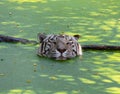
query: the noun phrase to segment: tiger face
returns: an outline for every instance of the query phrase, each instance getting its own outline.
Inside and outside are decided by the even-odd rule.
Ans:
[[[82,55],[82,50],[81,45],[76,41],[79,39],[79,35],[70,36],[66,35],[52,35],[38,34],[38,37],[41,44],[39,48],[38,49],[38,55],[47,57],[51,58],[55,58],[57,60],[64,60],[75,57],[79,55]]]

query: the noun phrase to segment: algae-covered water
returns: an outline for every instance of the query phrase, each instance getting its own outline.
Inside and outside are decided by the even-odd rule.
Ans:
[[[90,51],[83,50],[83,56],[74,58],[70,60],[62,61],[63,62],[37,56],[36,53],[38,45],[32,45],[5,43],[0,43],[0,94],[120,94],[120,51],[94,51],[90,50]],[[56,34],[63,33],[71,35],[78,34],[82,35],[79,41],[81,45],[88,44],[95,44],[104,45],[102,44],[111,45],[120,45],[120,5],[119,7],[120,1],[118,0],[58,0],[0,0],[0,34],[29,39],[32,40],[37,40],[37,33],[42,32],[49,34]]]

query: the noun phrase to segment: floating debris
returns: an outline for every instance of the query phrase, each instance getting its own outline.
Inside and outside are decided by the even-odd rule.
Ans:
[[[33,66],[37,66],[36,62],[35,64],[34,62]]]
[[[38,70],[34,69],[34,73],[35,72]]]
[[[31,83],[33,81],[29,80],[26,80],[26,83]]]
[[[9,15],[12,15],[12,12],[9,12]]]
[[[50,77],[51,80],[57,80],[58,78],[54,76]]]
[[[3,61],[5,59],[0,59],[0,61]]]
[[[5,74],[1,73],[0,72],[0,76],[5,76]]]

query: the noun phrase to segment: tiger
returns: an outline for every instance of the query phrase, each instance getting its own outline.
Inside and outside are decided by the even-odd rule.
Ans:
[[[39,33],[38,36],[38,38],[40,45],[38,49],[37,54],[38,56],[42,56],[50,58],[54,58],[56,60],[65,60],[70,59],[77,56],[81,56],[82,54],[82,48],[80,44],[78,42],[79,37],[80,37],[79,35],[75,35],[71,36],[64,34],[60,34],[56,35],[54,34],[48,35]]]

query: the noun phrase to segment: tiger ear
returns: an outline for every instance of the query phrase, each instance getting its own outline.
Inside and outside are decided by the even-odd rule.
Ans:
[[[38,36],[39,42],[42,43],[43,41],[46,37],[47,36],[43,33],[39,33]]]
[[[74,35],[74,37],[77,41],[81,36],[77,34],[78,35]]]

